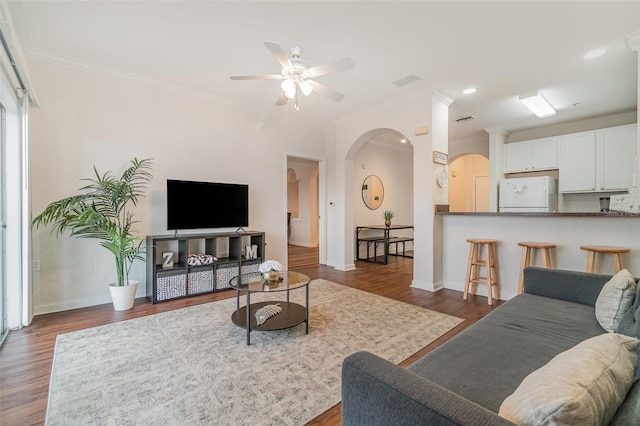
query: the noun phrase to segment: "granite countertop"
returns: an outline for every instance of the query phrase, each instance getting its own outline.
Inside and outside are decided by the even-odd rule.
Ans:
[[[451,212],[437,211],[435,215],[455,215],[478,216],[510,216],[533,217],[594,217],[617,218],[629,217],[636,218],[640,218],[640,213],[621,212],[617,211],[605,212],[552,212],[548,213],[536,212]]]

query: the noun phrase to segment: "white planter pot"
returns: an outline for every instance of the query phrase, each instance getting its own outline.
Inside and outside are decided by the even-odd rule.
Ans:
[[[138,285],[138,281],[130,280],[127,285],[119,286],[115,283],[109,284],[109,288],[114,308],[114,310],[119,311],[127,310],[132,308],[134,303],[136,291]]]

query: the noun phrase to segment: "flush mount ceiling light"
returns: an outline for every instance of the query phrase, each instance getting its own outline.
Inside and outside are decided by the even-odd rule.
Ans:
[[[477,90],[478,89],[472,87],[463,90],[462,93],[466,95],[475,93]]]
[[[535,114],[540,118],[543,118],[555,115],[557,113],[554,109],[539,92],[531,94],[518,97],[520,101]]]

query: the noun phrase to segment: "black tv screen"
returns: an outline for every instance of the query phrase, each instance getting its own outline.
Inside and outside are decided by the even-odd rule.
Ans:
[[[238,184],[189,181],[167,179],[167,229],[172,230],[235,227],[248,227],[249,208],[248,191],[248,185]]]

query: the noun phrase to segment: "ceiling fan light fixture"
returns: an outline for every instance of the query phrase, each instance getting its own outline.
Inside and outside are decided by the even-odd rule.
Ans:
[[[293,100],[296,94],[296,84],[293,79],[287,78],[281,83],[281,87],[284,92],[286,97]]]
[[[556,111],[540,93],[537,92],[532,94],[520,96],[519,99],[524,105],[540,118],[543,118],[555,115]]]
[[[299,84],[301,90],[305,96],[307,96],[312,93],[313,89],[312,85],[307,81],[306,80],[302,80]]]

